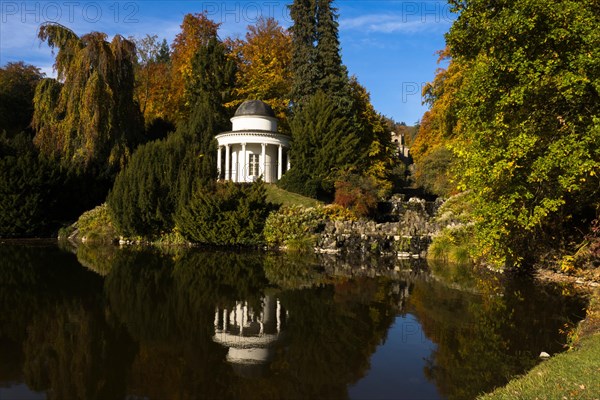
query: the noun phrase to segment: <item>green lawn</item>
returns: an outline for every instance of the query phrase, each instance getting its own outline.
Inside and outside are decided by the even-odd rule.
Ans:
[[[280,188],[273,184],[266,184],[267,194],[267,200],[272,203],[281,204],[285,206],[293,206],[314,207],[322,203],[320,201],[310,198],[294,193],[286,191]]]

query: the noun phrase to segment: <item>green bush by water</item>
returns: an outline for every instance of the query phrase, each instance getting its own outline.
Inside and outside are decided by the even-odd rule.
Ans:
[[[182,234],[188,240],[200,244],[256,246],[264,243],[263,230],[268,214],[273,210],[273,206],[266,201],[266,193],[263,181],[252,184],[237,184],[230,182],[219,183],[212,187],[199,187],[192,195],[189,203],[181,208],[176,217],[176,223]]]
[[[106,203],[103,204],[89,211],[83,213],[77,221],[77,227],[80,237],[85,237],[87,241],[108,243],[114,241],[118,236],[113,224],[109,209]]]

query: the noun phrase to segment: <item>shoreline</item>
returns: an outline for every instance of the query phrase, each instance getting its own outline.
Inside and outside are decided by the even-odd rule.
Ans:
[[[588,291],[592,291],[596,289],[600,288],[600,281],[594,279],[590,279],[586,277],[571,275],[547,269],[539,268],[534,271],[534,278],[543,282],[566,283],[572,284],[578,288]]]

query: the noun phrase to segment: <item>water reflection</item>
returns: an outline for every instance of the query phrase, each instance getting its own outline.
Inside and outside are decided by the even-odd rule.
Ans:
[[[83,268],[75,256],[52,247],[0,246],[0,389],[0,393],[24,393],[31,398],[111,398],[286,398],[309,398],[414,397],[471,398],[534,366],[539,351],[556,352],[564,340],[557,331],[582,309],[583,302],[551,285],[536,286],[527,281],[502,281],[493,275],[477,279],[463,271],[441,270],[433,275],[416,269],[377,267],[361,270],[351,269],[332,260],[256,253],[236,254],[224,252],[172,252],[79,248],[77,256],[87,266]]]
[[[215,314],[214,331],[213,340],[228,349],[227,361],[233,365],[235,372],[242,376],[255,377],[263,375],[266,364],[274,358],[274,346],[279,341],[287,315],[279,300],[271,296],[266,296],[262,300],[259,308],[254,309],[247,301],[236,301],[230,309],[217,307]]]

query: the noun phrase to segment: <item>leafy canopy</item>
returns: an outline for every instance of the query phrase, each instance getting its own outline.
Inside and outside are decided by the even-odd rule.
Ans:
[[[290,101],[289,96],[292,81],[291,62],[291,34],[279,25],[275,19],[271,18],[266,19],[260,18],[255,25],[250,25],[244,41],[239,40],[232,43],[233,53],[238,55],[236,59],[238,67],[236,82],[236,106],[247,99],[259,99],[269,104],[275,112],[279,120],[285,123],[287,116]]]
[[[600,164],[600,49],[600,2],[522,0],[489,2],[480,0],[459,2],[460,15],[446,36],[451,55],[461,70],[463,82],[457,92],[457,100],[461,106],[457,114],[459,139],[452,145],[453,152],[459,157],[461,188],[472,190],[478,203],[475,209],[478,225],[479,254],[489,259],[510,266],[535,261],[531,249],[545,242],[553,247],[564,246],[577,225],[588,223],[598,208]]]
[[[30,126],[33,113],[33,100],[36,86],[44,76],[40,69],[32,65],[28,65],[23,62],[10,62],[0,69],[0,128],[6,130],[9,134],[14,135],[29,128]]]
[[[57,80],[45,79],[37,86],[34,101],[33,127],[36,131],[35,142],[44,155],[58,158],[68,167],[83,171],[94,171],[101,176],[110,176],[123,166],[130,152],[130,147],[140,139],[143,123],[138,104],[133,101],[135,50],[134,43],[117,34],[109,44],[105,33],[93,32],[79,37],[69,29],[56,23],[47,23],[40,26],[38,37],[52,48],[58,50],[54,66],[57,73]]]

